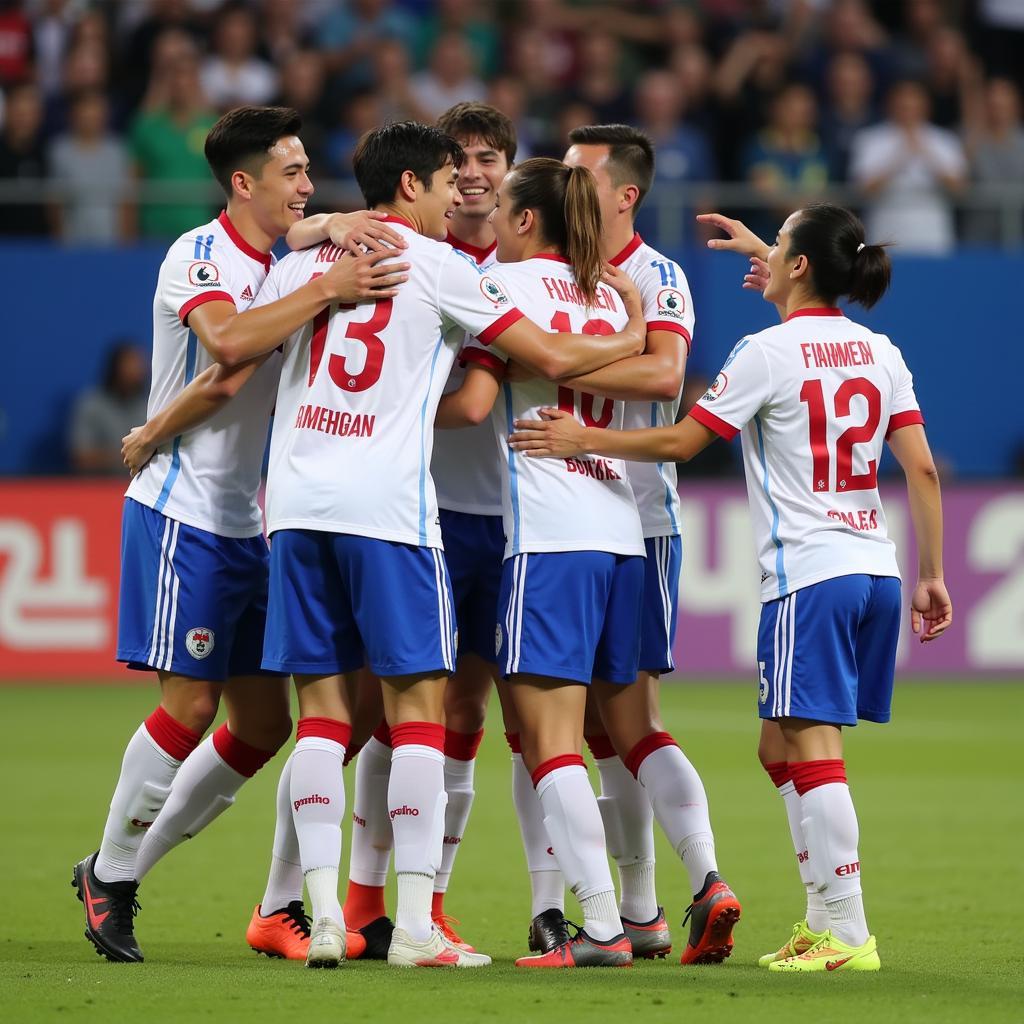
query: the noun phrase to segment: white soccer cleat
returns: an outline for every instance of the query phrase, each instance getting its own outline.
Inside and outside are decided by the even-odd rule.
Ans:
[[[335,968],[346,958],[346,930],[331,918],[325,917],[317,920],[313,926],[305,962],[307,968]]]
[[[492,961],[489,956],[478,953],[471,953],[459,948],[448,942],[437,928],[433,926],[429,938],[423,941],[416,941],[403,929],[395,928],[392,937],[387,959],[390,965],[404,967],[433,967],[472,968],[490,965]]]

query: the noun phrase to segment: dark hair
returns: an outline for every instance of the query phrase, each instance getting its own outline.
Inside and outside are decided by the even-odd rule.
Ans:
[[[634,218],[652,185],[655,171],[655,157],[653,143],[645,133],[633,127],[619,124],[580,126],[572,129],[568,135],[570,143],[581,145],[603,145],[608,147],[609,153],[607,164],[613,184],[617,187],[628,184],[637,186],[639,194],[633,209]]]
[[[459,168],[464,160],[463,148],[453,139],[438,128],[411,121],[385,124],[387,125],[368,131],[359,141],[353,156],[353,166],[356,179],[367,206],[371,208],[394,199],[404,172],[409,170],[430,191],[432,184],[432,174],[449,163]]]
[[[829,203],[819,203],[802,208],[791,230],[787,258],[803,255],[808,259],[814,291],[831,305],[843,294],[867,308],[878,302],[889,287],[891,276],[891,262],[883,244],[866,244],[864,226],[858,217],[848,209]]]
[[[509,166],[513,165],[517,149],[517,135],[514,123],[503,113],[494,107],[483,103],[466,101],[456,104],[440,115],[436,123],[437,127],[448,135],[458,140],[480,139],[497,151],[504,153]]]
[[[241,106],[230,111],[217,120],[207,136],[204,149],[206,158],[216,179],[228,197],[232,195],[231,175],[240,168],[256,174],[269,158],[269,150],[280,138],[299,135],[302,123],[300,115],[294,109],[282,107]]]
[[[514,214],[530,208],[539,218],[541,232],[545,240],[556,246],[571,264],[580,290],[591,304],[595,299],[603,267],[601,251],[601,217],[596,184],[590,171],[584,167],[569,167],[557,160],[549,158],[534,158],[525,161],[514,170],[505,187],[505,197]]]
[[[102,375],[102,388],[108,392],[113,392],[119,376],[121,364],[127,355],[139,352],[139,344],[131,338],[123,337],[115,340],[110,346],[105,354]]]

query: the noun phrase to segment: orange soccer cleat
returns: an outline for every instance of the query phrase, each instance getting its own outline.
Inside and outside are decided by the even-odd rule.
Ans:
[[[515,961],[516,967],[533,968],[626,967],[632,966],[633,956],[631,944],[623,933],[608,941],[599,941],[592,938],[581,928],[573,938],[547,953],[519,958]]]
[[[269,957],[305,961],[310,941],[310,923],[301,901],[292,901],[287,907],[276,911],[267,917],[261,916],[261,905],[256,906],[246,932],[246,941],[253,950]]]
[[[733,945],[732,932],[741,915],[741,906],[731,889],[717,872],[709,872],[701,892],[688,909],[683,924],[690,921],[690,936],[681,957],[682,965],[720,963],[730,956]]]

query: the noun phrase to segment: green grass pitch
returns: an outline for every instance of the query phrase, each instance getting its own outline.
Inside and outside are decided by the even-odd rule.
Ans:
[[[929,1022],[1024,1021],[1024,958],[1022,948],[1024,801],[1021,797],[1024,684],[905,684],[898,689],[892,726],[862,726],[848,736],[847,761],[861,823],[866,905],[884,964],[881,974],[776,978],[756,968],[756,956],[780,944],[802,911],[802,896],[781,802],[757,764],[754,687],[719,684],[667,685],[664,694],[666,721],[703,774],[709,792],[721,868],[744,904],[732,959],[720,967],[681,969],[675,957],[621,971],[516,972],[512,958],[524,952],[529,910],[527,881],[510,799],[507,754],[496,715],[481,750],[476,804],[447,903],[467,938],[495,957],[493,968],[466,972],[396,971],[378,963],[352,963],[335,972],[306,972],[300,964],[260,959],[244,945],[244,928],[263,887],[272,833],[277,760],[241,792],[237,806],[199,838],[172,853],[145,882],[137,931],[148,962],[135,966],[107,964],[82,937],[84,916],[69,884],[72,864],[97,845],[123,744],[154,702],[154,686],[1,688],[3,809],[2,845],[4,924],[0,934],[0,1012],[6,1021],[441,1021],[574,1021]],[[679,946],[685,937],[679,923],[688,900],[684,873],[659,835],[658,886]]]

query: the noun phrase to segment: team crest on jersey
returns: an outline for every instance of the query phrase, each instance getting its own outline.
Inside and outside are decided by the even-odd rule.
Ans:
[[[510,299],[497,282],[492,277],[484,276],[480,280],[480,288],[483,295],[497,307],[506,306],[510,304]]]
[[[679,290],[671,288],[664,288],[657,294],[657,310],[659,316],[680,320],[684,319],[686,308],[685,296]]]
[[[726,391],[728,384],[728,378],[725,372],[721,371],[712,383],[707,392],[703,396],[702,401],[712,402],[721,396]]]
[[[201,660],[205,658],[213,651],[215,644],[215,633],[207,627],[197,627],[188,631],[185,637],[185,645],[188,652],[194,659]]]
[[[188,271],[188,278],[191,285],[198,287],[202,287],[220,284],[219,269],[216,264],[206,261],[198,261],[191,264]]]

